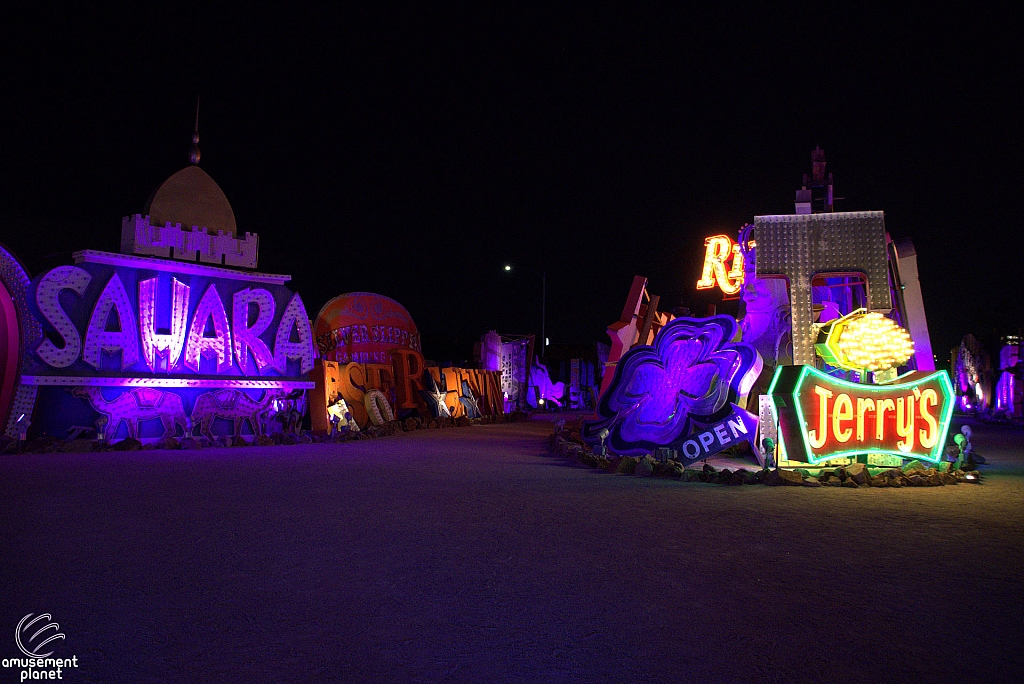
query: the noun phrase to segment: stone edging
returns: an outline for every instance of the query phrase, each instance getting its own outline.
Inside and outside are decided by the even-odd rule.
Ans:
[[[732,470],[725,468],[719,470],[706,463],[700,468],[686,468],[678,460],[659,461],[650,455],[641,457],[595,454],[590,446],[582,440],[578,429],[558,424],[550,438],[550,447],[553,452],[584,465],[613,473],[641,476],[665,477],[687,482],[700,482],[730,485],[761,484],[772,486],[797,486],[814,487],[831,486],[849,488],[880,487],[919,487],[955,485],[965,482],[980,483],[981,475],[979,471],[948,470],[948,463],[940,463],[940,469],[930,468],[918,461],[912,461],[900,468],[886,468],[872,469],[863,464],[834,468],[822,468],[816,473],[803,469],[748,470],[743,468]]]

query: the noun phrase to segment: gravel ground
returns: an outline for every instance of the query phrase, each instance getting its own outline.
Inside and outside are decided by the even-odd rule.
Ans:
[[[54,642],[54,657],[77,656],[79,668],[62,672],[69,682],[985,682],[1019,681],[1024,654],[1024,432],[976,425],[974,445],[989,461],[984,484],[914,489],[873,489],[733,487],[606,474],[573,465],[547,452],[550,422],[535,422],[428,431],[336,445],[0,457],[0,631],[1,658],[18,658],[14,629],[25,613],[51,613],[67,640]],[[0,682],[19,681],[19,669],[0,669]]]

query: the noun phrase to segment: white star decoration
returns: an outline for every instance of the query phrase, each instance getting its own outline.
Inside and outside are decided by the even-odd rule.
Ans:
[[[473,394],[467,382],[463,380],[462,387],[462,392],[463,396],[460,397],[460,400],[464,406],[466,413],[469,418],[476,418],[482,415],[479,408],[477,400]]]
[[[451,417],[450,412],[445,402],[447,392],[439,388],[433,377],[429,372],[425,372],[427,382],[427,386],[424,392],[425,397],[430,408],[435,417]]]

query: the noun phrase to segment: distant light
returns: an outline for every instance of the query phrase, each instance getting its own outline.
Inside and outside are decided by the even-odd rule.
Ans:
[[[549,346],[550,344],[550,342],[549,338],[545,337],[545,346]]]
[[[538,402],[539,405],[543,405],[545,402],[546,401],[542,398],[541,397],[538,401]]]
[[[507,272],[512,270],[512,266],[507,264],[504,266],[504,270]]]

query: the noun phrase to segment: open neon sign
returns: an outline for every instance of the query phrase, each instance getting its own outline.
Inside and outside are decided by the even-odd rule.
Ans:
[[[697,289],[711,289],[717,285],[726,295],[737,295],[744,281],[744,261],[740,245],[724,234],[705,238],[705,254],[701,279],[697,283]]]
[[[953,409],[953,393],[948,374],[942,371],[929,374],[913,373],[897,384],[883,385],[858,384],[834,378],[810,366],[784,366],[778,368],[769,391],[784,446],[792,459],[813,463],[865,454],[887,454],[938,462],[941,458]]]

